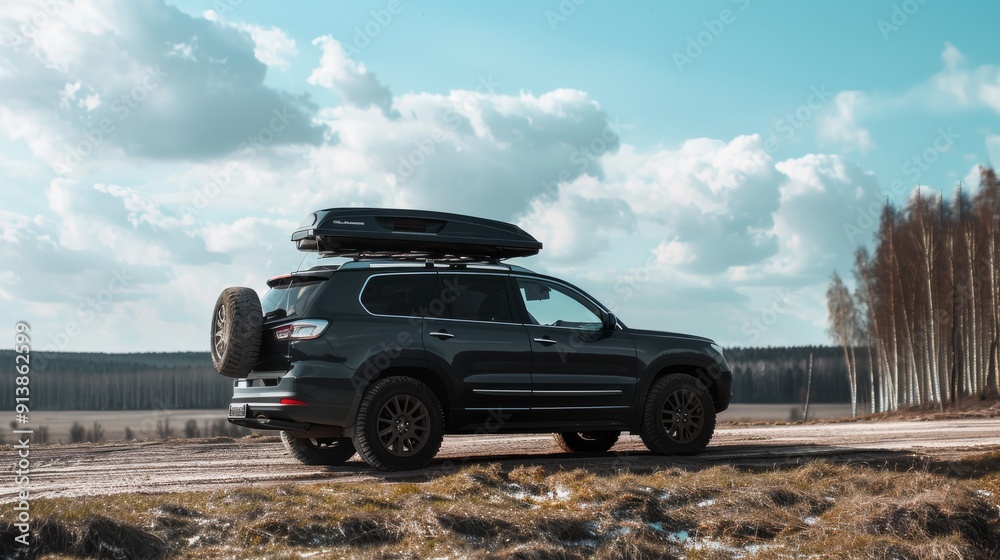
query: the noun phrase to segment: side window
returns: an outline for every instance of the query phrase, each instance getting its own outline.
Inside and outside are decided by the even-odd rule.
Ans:
[[[431,303],[431,311],[434,315],[436,310],[444,311],[436,315],[457,319],[483,321],[513,322],[512,308],[508,296],[505,276],[494,275],[458,274],[440,274],[435,296]]]
[[[542,280],[526,278],[516,278],[516,283],[528,314],[528,324],[595,329],[601,328],[602,323],[600,310],[590,302],[560,285]]]
[[[413,316],[420,316],[426,314],[436,279],[436,274],[393,274],[381,276],[374,276],[369,279],[361,297],[362,304],[370,313],[378,315]]]

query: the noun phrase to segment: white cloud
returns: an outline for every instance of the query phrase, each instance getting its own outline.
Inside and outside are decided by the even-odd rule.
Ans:
[[[393,110],[393,97],[389,89],[380,83],[374,73],[368,71],[364,64],[356,62],[348,57],[340,43],[328,34],[315,39],[312,43],[322,50],[320,64],[307,79],[309,83],[329,88],[339,94],[345,104],[361,108],[377,107],[388,117],[396,114]]]
[[[974,164],[967,174],[961,179],[963,190],[969,193],[974,192],[978,189],[980,183],[981,171],[983,170],[983,166],[979,164]]]
[[[973,68],[968,67],[964,56],[953,44],[947,43],[941,57],[945,66],[942,71],[933,77],[932,82],[937,89],[963,108],[979,106],[984,106],[1000,113],[1000,66],[992,65],[983,65]]]
[[[78,101],[78,107],[83,108],[88,112],[95,110],[101,106],[101,99],[100,95],[95,93],[86,96]]]
[[[994,169],[1000,168],[1000,135],[988,135],[985,141],[985,145],[991,165]]]
[[[190,42],[183,42],[172,45],[170,49],[167,49],[166,56],[171,57],[176,56],[196,63],[198,59],[197,59],[194,53],[197,48],[197,35],[191,38]]]
[[[82,83],[78,80],[73,83],[67,83],[59,93],[60,101],[60,108],[68,109],[70,105],[70,101],[75,100],[76,95],[81,87]]]
[[[550,204],[536,204],[530,212],[519,220],[519,224],[543,242],[547,260],[573,261],[589,260],[610,249],[612,238],[624,243],[636,230],[636,217],[630,206],[622,199],[592,198],[571,194],[567,188],[567,193],[560,193],[558,201]],[[583,230],[587,234],[579,235]]]
[[[290,38],[280,29],[274,26],[267,28],[249,24],[238,24],[239,28],[249,33],[255,44],[254,53],[257,59],[270,67],[286,70],[290,67],[289,59],[298,55],[298,51],[294,40]]]
[[[222,16],[213,10],[209,9],[203,12],[203,16],[206,20],[225,25],[238,29],[249,34],[255,45],[254,54],[258,60],[270,67],[285,70],[289,68],[290,64],[288,59],[297,56],[298,52],[295,40],[287,36],[285,32],[276,26],[264,27],[243,22],[231,23],[225,23]]]
[[[874,174],[865,171],[855,163],[835,155],[811,154],[777,163],[776,168],[788,178],[780,187],[781,203],[774,215],[774,225],[770,233],[778,240],[779,248],[777,253],[756,269],[763,276],[783,277],[784,281],[825,279],[832,270],[850,270],[856,241],[847,233],[845,226],[857,224],[859,210],[865,208],[870,200],[878,200],[879,187]]]
[[[72,3],[60,3],[59,17],[50,17],[15,49],[5,49],[4,72],[0,73],[0,108],[27,120],[56,144],[31,142],[34,153],[54,167],[57,162],[66,170],[78,151],[77,147],[106,122],[113,128],[86,150],[85,160],[117,158],[121,152],[133,158],[205,159],[231,153],[268,124],[275,109],[287,111],[293,118],[272,140],[273,144],[320,144],[324,130],[311,121],[315,108],[307,96],[293,96],[263,84],[267,68],[254,53],[279,64],[290,53],[287,38],[277,29],[243,31],[187,15],[176,8],[157,2],[137,3],[120,0],[78,0]],[[16,33],[19,25],[32,11],[0,10],[0,34]]]
[[[857,91],[841,91],[834,97],[833,114],[823,114],[818,117],[819,140],[826,142],[858,149],[863,153],[871,149],[873,144],[869,130],[859,124],[859,112],[866,103],[864,93]]]

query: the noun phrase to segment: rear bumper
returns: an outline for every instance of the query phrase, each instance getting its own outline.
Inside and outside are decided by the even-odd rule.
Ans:
[[[229,418],[232,423],[255,429],[269,429],[303,433],[335,432],[353,424],[360,391],[356,387],[355,371],[344,367],[340,364],[324,362],[295,362],[289,371],[263,372],[254,372],[251,378],[235,380],[232,404],[246,404],[246,418]],[[282,404],[282,399],[289,399],[306,404]]]
[[[230,417],[229,421],[234,424],[254,429],[263,430],[282,430],[294,432],[307,432],[314,427],[307,423],[301,423],[271,419],[267,418],[262,419],[254,418],[236,418]]]

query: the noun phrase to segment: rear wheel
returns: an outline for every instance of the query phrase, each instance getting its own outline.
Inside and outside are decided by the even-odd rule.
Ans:
[[[691,376],[683,374],[672,374],[659,379],[653,386],[648,395],[643,413],[640,435],[646,446],[656,454],[690,455],[699,453],[705,449],[713,435],[716,421],[716,414],[711,396],[704,384]]]
[[[399,376],[385,378],[374,383],[366,392],[359,407],[354,438],[354,444],[359,454],[368,464],[377,469],[390,471],[419,469],[425,467],[437,453],[443,440],[443,414],[438,399],[428,386],[413,378]]]
[[[343,464],[355,454],[355,449],[351,438],[301,438],[293,436],[285,431],[281,431],[280,437],[290,455],[306,465],[320,465],[333,466]]]
[[[567,452],[606,452],[616,443],[620,436],[621,431],[592,431],[590,432],[571,432],[557,433],[553,434],[555,441],[560,448]]]
[[[217,300],[213,313],[211,332],[211,354],[213,365],[218,373],[228,377],[241,378],[246,377],[256,363],[260,350],[263,319],[261,304],[257,294],[254,290],[244,287],[231,287],[224,290]]]

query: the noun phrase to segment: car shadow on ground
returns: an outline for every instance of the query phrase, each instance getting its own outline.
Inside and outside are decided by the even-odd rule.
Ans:
[[[697,456],[663,456],[644,451],[612,451],[603,453],[499,454],[434,459],[426,468],[417,471],[395,472],[375,471],[356,459],[343,466],[328,468],[329,472],[362,474],[388,482],[423,482],[456,473],[466,467],[496,465],[507,471],[522,467],[540,467],[549,473],[580,469],[596,474],[611,475],[624,472],[642,474],[671,469],[697,471],[723,466],[754,472],[795,469],[816,461],[899,472],[917,470],[958,479],[974,478],[1000,470],[1000,451],[970,450],[967,455],[955,454],[950,459],[926,455],[916,451],[819,445],[763,445],[742,444],[713,446]]]

